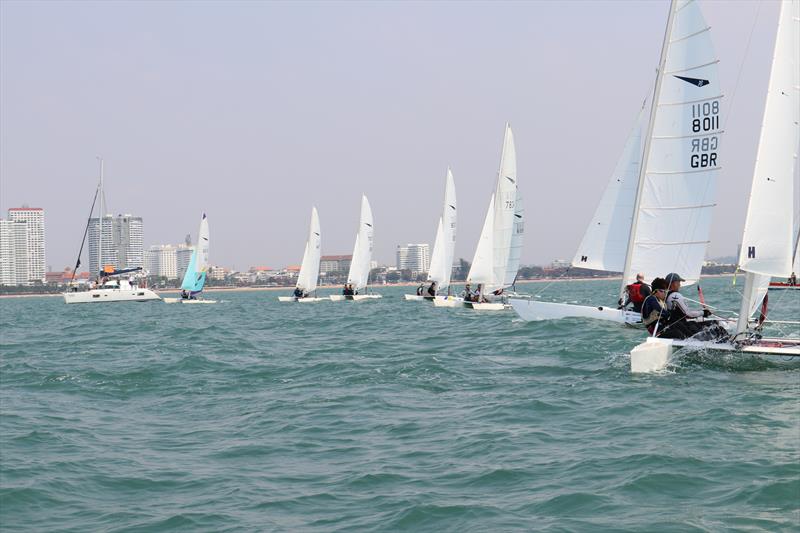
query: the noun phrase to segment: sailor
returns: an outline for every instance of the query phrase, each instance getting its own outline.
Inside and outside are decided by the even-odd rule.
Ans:
[[[647,296],[651,294],[651,289],[644,281],[644,275],[641,273],[637,273],[635,282],[626,286],[625,291],[625,300],[620,307],[622,309],[626,308],[629,304],[633,304],[632,310],[635,312],[642,312],[642,305]]]
[[[464,301],[471,301],[472,297],[471,285],[468,282],[465,286],[464,290],[462,291],[461,296],[463,297]]]
[[[353,289],[351,284],[345,284],[342,295],[353,295],[354,293]]]
[[[416,294],[419,296],[422,296],[423,294],[424,288],[424,284],[420,283],[420,284],[416,290]]]
[[[711,311],[707,308],[700,310],[693,310],[689,308],[683,295],[679,292],[681,287],[681,282],[686,281],[676,273],[670,273],[665,278],[668,288],[668,293],[666,301],[666,305],[670,316],[670,323],[681,323],[681,328],[686,330],[690,337],[703,329],[703,323],[686,320],[690,318],[710,317]]]
[[[437,285],[436,281],[433,281],[427,290],[428,295],[435,297],[436,293],[436,285]]]
[[[669,321],[669,313],[666,308],[666,281],[661,278],[655,278],[652,282],[652,291],[643,302],[641,311],[642,317],[642,321],[651,335],[655,333],[661,334]],[[655,331],[657,326],[659,329],[658,333]]]
[[[182,290],[181,293],[181,298],[184,299],[189,299],[189,295],[186,290]]]
[[[483,284],[478,284],[477,290],[475,294],[473,296],[472,301],[478,303],[483,303],[487,302],[487,301],[483,294]]]
[[[788,279],[788,283],[790,286],[794,286],[797,285],[797,280],[795,272],[792,272],[789,278]]]
[[[304,292],[300,287],[296,287],[293,294],[295,298],[302,298],[305,296]]]

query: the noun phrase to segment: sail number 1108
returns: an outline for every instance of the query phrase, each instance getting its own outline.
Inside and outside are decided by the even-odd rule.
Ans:
[[[691,106],[692,110],[692,132],[695,133],[711,131],[719,129],[719,100],[713,100],[715,101],[698,103]]]

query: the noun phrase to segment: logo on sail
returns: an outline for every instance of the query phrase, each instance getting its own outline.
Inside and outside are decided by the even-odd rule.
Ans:
[[[505,176],[511,183],[515,183],[515,180],[510,177],[506,176]]]
[[[703,87],[711,83],[708,80],[675,75],[673,76],[677,78],[698,87]]]

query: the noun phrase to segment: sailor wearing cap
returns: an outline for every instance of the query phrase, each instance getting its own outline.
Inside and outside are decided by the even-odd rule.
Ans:
[[[669,313],[671,322],[684,321],[688,318],[708,317],[711,313],[708,309],[698,310],[693,310],[688,307],[686,300],[680,292],[681,282],[686,280],[676,273],[670,273],[665,278],[668,288],[668,295],[666,301],[666,306]],[[698,323],[696,329],[699,331],[703,327]]]

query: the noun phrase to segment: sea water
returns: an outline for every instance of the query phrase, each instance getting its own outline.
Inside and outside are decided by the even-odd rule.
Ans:
[[[645,337],[643,331],[597,321],[573,319],[523,323],[511,311],[482,313],[401,300],[413,287],[381,287],[382,300],[305,304],[278,303],[276,291],[211,293],[217,305],[168,305],[158,302],[66,306],[60,298],[3,299],[0,303],[0,467],[0,528],[4,531],[690,531],[797,531],[800,526],[800,372],[751,357],[688,354],[660,375],[630,375],[628,351]],[[520,284],[520,292],[537,293],[539,299],[613,306],[618,281]],[[707,300],[727,311],[738,310],[738,295],[730,277],[703,281]],[[771,318],[800,318],[800,291],[771,292]],[[799,335],[798,326],[780,325],[784,334]]]

